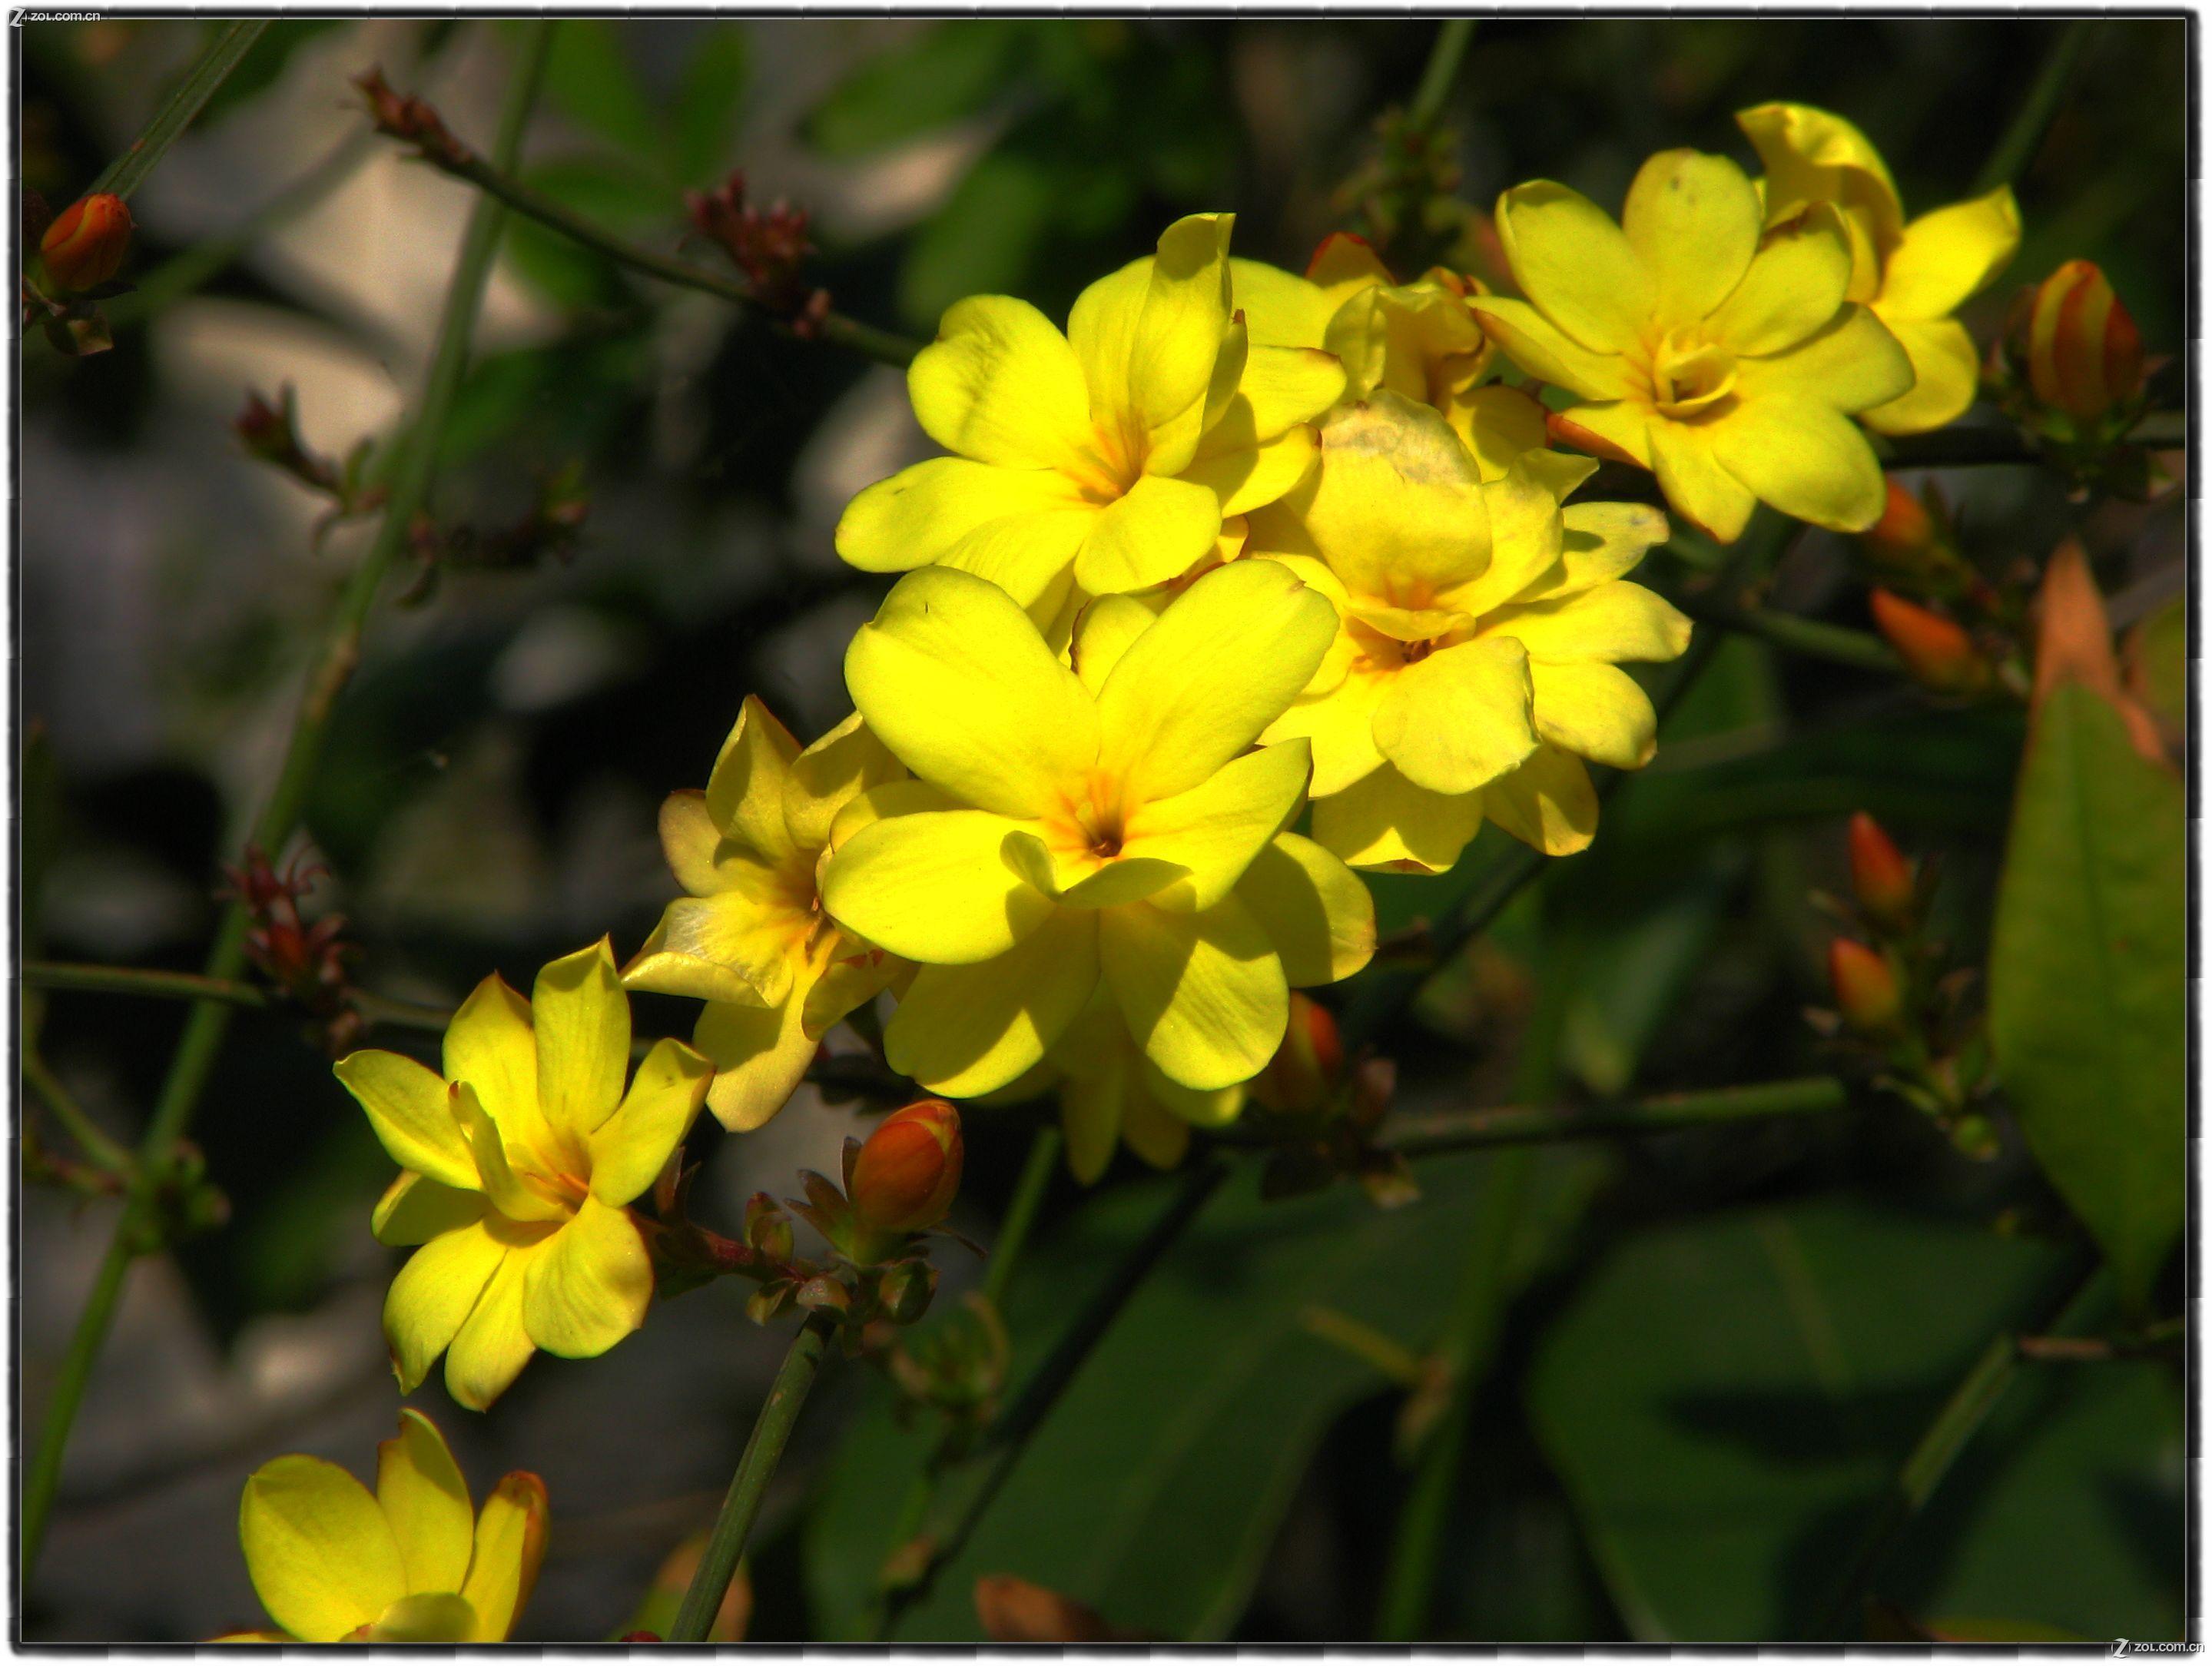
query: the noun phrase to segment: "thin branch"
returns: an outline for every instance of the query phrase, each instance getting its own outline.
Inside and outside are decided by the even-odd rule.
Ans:
[[[384,520],[341,599],[302,700],[277,781],[254,828],[252,842],[270,852],[280,850],[296,828],[320,757],[332,707],[358,661],[364,623],[427,493],[444,426],[467,363],[474,325],[506,216],[496,202],[477,204],[456,262],[416,420],[403,438]],[[215,1000],[194,1004],[142,1142],[131,1193],[54,1383],[38,1443],[22,1484],[21,1570],[26,1581],[34,1569],[52,1508],[70,1430],[116,1311],[130,1262],[150,1243],[174,1149],[191,1123],[234,1008]],[[497,154],[512,161],[544,68],[553,22],[539,19],[529,28],[501,113]],[[204,970],[210,978],[230,982],[244,970],[248,915],[243,902],[234,902],[223,917]]]
[[[130,147],[116,158],[87,191],[87,196],[106,192],[127,199],[151,172],[266,28],[268,18],[230,22]]]
[[[1818,1114],[1844,1109],[1849,1098],[1844,1084],[1837,1078],[1824,1076],[1652,1096],[1620,1104],[1584,1108],[1512,1107],[1394,1119],[1387,1129],[1386,1147],[1411,1158],[1468,1150],[1620,1137],[1631,1138],[1689,1128],[1765,1118]]]
[[[2079,19],[2067,24],[2052,48],[2027,98],[1996,146],[1974,187],[1975,194],[1985,194],[2016,179],[2029,163],[2055,116],[2088,41],[2095,20]]]
[[[23,982],[34,988],[222,1003],[238,1007],[260,1009],[270,1004],[264,990],[242,980],[185,972],[84,964],[32,961],[22,966]]]
[[[1425,130],[1434,125],[1455,81],[1474,31],[1476,19],[1463,16],[1447,19],[1440,26],[1407,116],[1409,125]]]
[[[37,1050],[26,1047],[21,1055],[21,1070],[26,1083],[39,1095],[86,1156],[98,1165],[119,1177],[129,1177],[135,1162],[132,1152],[99,1128],[60,1081]]]
[[[1685,593],[1674,598],[1678,606],[1693,619],[1717,627],[1754,635],[1789,652],[1880,674],[1903,675],[1905,666],[1885,641],[1872,634],[1753,605],[1733,604],[1707,593]]]
[[[984,1295],[995,1306],[1003,1306],[1006,1292],[1057,1167],[1063,1140],[1057,1123],[1048,1120],[1039,1127],[992,1248],[984,1285]]]

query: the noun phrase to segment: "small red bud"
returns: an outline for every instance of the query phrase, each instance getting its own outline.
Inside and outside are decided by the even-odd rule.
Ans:
[[[1887,498],[1881,517],[1859,537],[1869,556],[1881,566],[1911,570],[1938,542],[1939,530],[1924,502],[1893,477],[1887,481]]]
[[[1912,866],[1885,830],[1872,817],[1861,811],[1850,817],[1848,838],[1851,879],[1856,897],[1869,915],[1888,930],[1901,929],[1911,919],[1914,901],[1914,875]]]
[[[103,192],[78,200],[58,216],[47,228],[41,241],[40,252],[48,279],[58,289],[80,292],[94,289],[112,280],[122,264],[135,226],[127,206],[120,197]]]
[[[1975,693],[1987,684],[1990,669],[1965,630],[1954,622],[1887,590],[1876,588],[1870,593],[1870,606],[1877,626],[1916,680],[1938,692],[1958,694]]]
[[[1270,1110],[1288,1113],[1311,1113],[1325,1109],[1333,1097],[1343,1067],[1343,1047],[1335,1019],[1328,1010],[1298,992],[1291,993],[1290,1019],[1284,1039],[1266,1068],[1252,1085],[1253,1096]]]
[[[1902,1000],[1897,980],[1887,961],[1878,952],[1852,939],[1839,937],[1831,943],[1828,958],[1830,978],[1838,1005],[1849,1025],[1863,1033],[1877,1033],[1893,1028],[1902,1012]]]
[[[851,1171],[850,1201],[855,1214],[869,1227],[886,1232],[918,1231],[937,1225],[948,1213],[961,1179],[964,1150],[958,1115],[948,1102],[930,1099],[905,1107],[886,1118],[863,1145]]]

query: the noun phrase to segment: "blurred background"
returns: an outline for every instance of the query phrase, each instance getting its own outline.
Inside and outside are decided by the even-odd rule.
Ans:
[[[1868,1511],[1990,1331],[2044,1283],[2062,1213],[2011,1139],[1974,1162],[1896,1100],[1869,1097],[1848,1116],[1437,1162],[1419,1202],[1390,1215],[1341,1188],[1265,1210],[1233,1185],[1101,1353],[979,1536],[902,1634],[966,1637],[982,1574],[1014,1573],[1067,1591],[1143,1635],[1258,1640],[1373,1636],[1384,1612],[1402,1614],[1392,1536],[1423,1474],[1393,1450],[1403,1393],[1300,1316],[1316,1303],[1425,1351],[1452,1314],[1475,1315],[1441,1512],[1439,1574],[1413,1634],[1480,1641],[1806,1634]],[[786,337],[708,295],[669,290],[512,220],[430,510],[453,546],[490,553],[378,608],[307,817],[328,876],[309,913],[342,912],[363,952],[355,974],[383,994],[451,1003],[494,969],[524,987],[544,960],[609,932],[625,957],[670,893],[653,814],[666,793],[703,783],[741,699],[753,691],[810,739],[846,712],[842,648],[883,582],[842,567],[830,532],[858,489],[927,453],[897,372]],[[24,940],[28,955],[196,970],[217,915],[220,869],[269,789],[311,647],[371,523],[319,527],[326,506],[244,451],[232,423],[252,391],[295,390],[306,441],[338,458],[383,437],[416,393],[471,193],[371,136],[348,78],[376,65],[488,144],[515,26],[432,19],[276,22],[135,198],[113,350],[81,360],[27,341],[22,357],[19,566]],[[1054,315],[1174,216],[1234,208],[1237,253],[1300,269],[1314,244],[1358,219],[1384,110],[1411,96],[1434,21],[1130,20],[563,21],[524,152],[526,177],[625,236],[672,250],[686,234],[683,196],[744,168],[753,197],[806,209],[839,310],[921,337],[956,298],[1015,293]],[[1939,916],[1967,963],[1979,958],[2021,739],[2016,711],[1938,708],[1896,681],[1730,641],[1672,720],[1657,763],[1609,804],[1596,847],[1560,862],[1383,1034],[1408,1110],[1590,1097],[1742,1082],[1826,1068],[1801,1007],[1826,997],[1809,891],[1842,889],[1844,817],[1864,808],[1909,847],[1942,853]],[[395,1260],[368,1235],[390,1167],[312,1036],[283,1015],[244,1013],[224,1049],[195,1131],[230,1219],[137,1270],[72,1446],[40,1578],[21,1611],[32,1639],[190,1639],[258,1621],[234,1523],[248,1471],[288,1450],[368,1471],[397,1403],[376,1322]],[[2059,25],[1996,19],[1484,21],[1446,106],[1463,195],[1541,175],[1615,205],[1643,156],[1679,144],[1753,159],[1733,112],[1777,98],[1848,115],[1887,155],[1910,213],[1965,196],[2053,45]],[[2178,1635],[2185,1479],[2179,1370],[2170,1363],[2057,1370],[2025,1385],[1916,1524],[1876,1593],[1905,1613],[2054,1633]],[[489,1417],[416,1395],[450,1438],[479,1495],[510,1468],[538,1471],[556,1524],[525,1638],[604,1638],[620,1630],[660,1557],[705,1525],[783,1346],[714,1286],[659,1306],[641,1333],[595,1363],[539,1359]],[[2096,25],[2069,96],[2016,186],[2027,222],[2008,280],[1966,314],[1985,341],[2015,286],[2082,255],[2099,261],[2139,322],[2152,353],[2184,349],[2185,23],[2116,19]],[[778,1478],[753,1566],[753,1636],[851,1636],[912,1464],[879,1383],[850,1367],[811,1408]],[[209,39],[197,21],[31,23],[18,33],[20,176],[58,208],[137,131]],[[167,1002],[55,993],[40,999],[41,1050],[95,1120],[132,1137],[150,1105],[184,1015]],[[34,1428],[114,1207],[48,1188],[21,1191],[18,1219],[21,1427]],[[1093,1202],[1063,1180],[1009,1315],[1022,1350],[1158,1206],[1126,1156]],[[806,1089],[766,1131],[710,1142],[700,1213],[726,1226],[860,1124]],[[1963,525],[1985,553],[2041,560],[2063,526],[2058,488],[2014,468],[1946,477]],[[2179,593],[2179,503],[2099,512],[2118,623]],[[1864,583],[1844,540],[1817,532],[1775,575],[1778,605],[1865,628]],[[1032,1110],[976,1113],[960,1225],[988,1237],[1027,1146]],[[1491,829],[1447,880],[1376,885],[1386,931],[1464,895],[1503,836]],[[501,537],[550,502],[587,505],[574,539]],[[688,1003],[644,997],[641,1028],[684,1033]],[[1659,552],[1650,581],[1669,588],[1695,571],[1695,551]]]

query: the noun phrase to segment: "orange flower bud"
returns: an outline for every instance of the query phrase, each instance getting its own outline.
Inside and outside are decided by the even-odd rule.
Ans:
[[[1870,593],[1870,605],[1876,625],[1917,681],[1938,692],[1961,694],[1976,692],[1988,682],[1989,668],[1966,631],[1954,622],[1882,588]]]
[[[2064,264],[2035,289],[2027,316],[2025,344],[2027,381],[2038,402],[2064,413],[2078,425],[2094,424],[2117,407],[2130,404],[2142,392],[2144,373],[2142,344],[2136,324],[2094,263],[2075,259]]]
[[[1261,1074],[1252,1083],[1253,1096],[1271,1110],[1290,1113],[1309,1113],[1322,1110],[1332,1097],[1343,1066],[1342,1043],[1336,1023],[1329,1011],[1298,992],[1291,992],[1290,1018],[1284,1039]]]
[[[111,281],[122,264],[135,225],[124,199],[111,193],[100,193],[75,203],[52,222],[42,239],[40,251],[48,279],[58,289],[83,292]]]
[[[1877,1033],[1894,1027],[1902,1012],[1902,999],[1896,978],[1887,961],[1880,953],[1850,939],[1838,938],[1829,945],[1828,969],[1835,998],[1848,1025],[1863,1033]]]
[[[1850,818],[1848,838],[1850,873],[1854,893],[1869,916],[1888,929],[1899,929],[1910,921],[1914,902],[1914,874],[1912,866],[1885,830],[1872,817],[1861,811]]]
[[[886,1232],[919,1231],[938,1224],[948,1212],[961,1180],[964,1148],[958,1116],[952,1105],[943,1100],[927,1100],[905,1107],[886,1118],[863,1145],[853,1165],[849,1197],[855,1214],[870,1228]]]
[[[1887,481],[1887,498],[1881,517],[1859,537],[1868,556],[1882,566],[1911,570],[1938,543],[1939,530],[1924,501],[1892,477]]]

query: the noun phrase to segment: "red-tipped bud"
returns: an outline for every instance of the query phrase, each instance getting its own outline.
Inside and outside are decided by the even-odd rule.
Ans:
[[[1324,1109],[1334,1096],[1344,1063],[1342,1044],[1336,1022],[1329,1011],[1298,992],[1291,993],[1290,1018],[1285,1037],[1262,1073],[1252,1084],[1254,1097],[1270,1110],[1289,1113],[1312,1113]]]
[[[1990,670],[1966,631],[1954,622],[1887,590],[1876,588],[1870,594],[1870,607],[1878,629],[1899,655],[1915,680],[1936,691],[1953,694],[1973,693],[1986,685]]]
[[[870,1228],[886,1232],[918,1231],[936,1225],[948,1213],[961,1179],[964,1150],[958,1115],[948,1102],[930,1099],[905,1107],[886,1118],[864,1144],[852,1168],[850,1201],[855,1213]]]
[[[1915,569],[1938,542],[1942,532],[1924,501],[1893,477],[1887,480],[1887,498],[1881,517],[1859,537],[1868,556],[1881,566],[1907,570]]]
[[[50,224],[41,241],[40,252],[49,282],[58,289],[79,292],[95,289],[112,279],[122,264],[135,226],[125,200],[111,193],[100,193],[76,201]]]
[[[2142,342],[2136,324],[2100,270],[2092,262],[2074,259],[2063,264],[2015,306],[2008,335],[2008,349],[2037,402],[2070,418],[2078,429],[2096,424],[2114,410],[2132,405],[2141,394],[2144,376]]]
[[[1858,902],[1871,918],[1887,929],[1897,930],[1909,923],[1913,910],[1915,892],[1913,868],[1886,831],[1870,815],[1860,811],[1850,818],[1848,837],[1851,882]]]
[[[1837,938],[1829,948],[1829,973],[1837,1004],[1848,1025],[1863,1033],[1878,1033],[1893,1028],[1902,1012],[1902,998],[1896,978],[1887,961],[1880,953],[1850,939]]]

